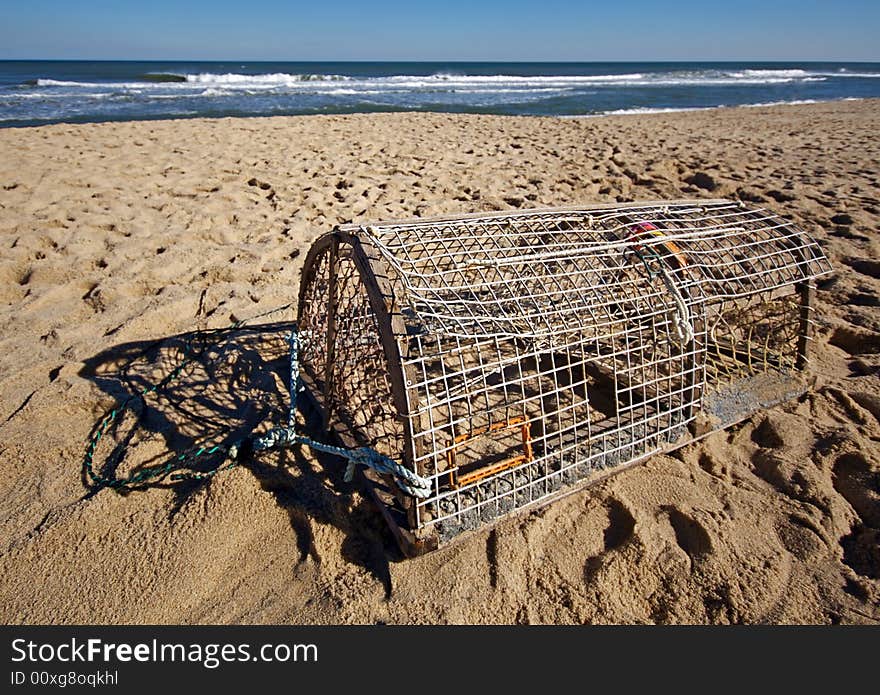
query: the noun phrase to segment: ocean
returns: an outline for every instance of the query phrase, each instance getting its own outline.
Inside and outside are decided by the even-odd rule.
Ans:
[[[749,106],[880,97],[880,63],[566,63],[246,62],[0,61],[0,128],[64,122],[89,122],[175,118],[412,111],[553,116],[576,116],[673,111],[725,106]]]

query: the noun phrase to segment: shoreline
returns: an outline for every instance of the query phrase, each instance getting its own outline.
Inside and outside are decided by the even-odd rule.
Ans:
[[[562,119],[599,118],[613,116],[644,115],[697,112],[732,109],[744,109],[795,106],[800,106],[846,102],[869,101],[871,98],[853,97],[844,97],[844,98],[824,100],[804,100],[782,101],[748,104],[682,108],[655,108],[647,107],[643,109],[639,108],[625,109],[597,114],[593,114],[566,116],[555,116]]]
[[[208,121],[292,118],[323,116],[362,116],[408,114],[427,114],[441,116],[485,116],[503,118],[547,119],[574,120],[605,118],[619,116],[640,116],[664,114],[703,112],[743,109],[756,109],[795,106],[805,106],[857,102],[880,102],[880,97],[844,97],[827,100],[813,100],[809,99],[748,104],[696,107],[668,108],[636,107],[593,114],[553,115],[486,113],[471,111],[440,111],[409,109],[397,109],[366,111],[348,111],[268,115],[264,114],[242,115],[183,115],[171,117],[165,115],[153,117],[92,120],[93,119],[37,122],[29,122],[10,124],[0,123],[0,131],[70,125],[100,125],[107,124],[168,122],[202,120]]]

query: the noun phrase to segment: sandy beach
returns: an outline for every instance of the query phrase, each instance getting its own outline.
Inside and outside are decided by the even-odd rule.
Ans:
[[[573,119],[414,113],[129,122],[0,130],[0,555],[0,621],[14,623],[878,623],[880,617],[880,100]],[[83,486],[82,454],[95,423],[124,393],[158,379],[174,365],[183,335],[198,328],[221,328],[295,300],[303,258],[312,240],[338,223],[519,208],[688,197],[730,198],[773,209],[817,236],[836,270],[819,284],[810,394],[666,456],[660,456],[551,505],[501,522],[421,558],[405,561],[365,493],[344,481],[341,462],[309,453],[268,455],[202,483],[165,483],[127,494]],[[278,328],[264,340],[254,333],[230,335],[216,353],[216,370],[185,372],[169,397],[149,403],[187,421],[175,436],[131,440],[127,467],[161,461],[208,430],[252,424],[284,409],[283,358]],[[256,321],[290,321],[293,310]],[[127,363],[159,340],[142,361]]]

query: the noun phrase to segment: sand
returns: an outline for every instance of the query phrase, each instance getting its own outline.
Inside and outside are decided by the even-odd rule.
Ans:
[[[540,623],[876,623],[880,618],[880,236],[880,101],[854,102],[570,120],[466,115],[399,114],[142,122],[0,130],[0,348],[0,620],[13,623]],[[219,476],[209,484],[165,484],[123,496],[107,488],[91,495],[81,482],[82,450],[95,422],[119,395],[170,366],[180,341],[168,340],[120,381],[120,365],[151,341],[257,314],[295,298],[304,252],[315,237],[339,222],[502,209],[696,196],[731,197],[769,206],[818,236],[837,272],[819,284],[813,366],[815,386],[808,395],[668,456],[660,456],[545,508],[517,516],[419,559],[403,561],[377,513],[357,486],[344,483],[339,462],[310,455],[272,455]],[[157,404],[182,424],[178,433],[132,441],[131,465],[165,460],[201,432],[226,425],[243,428],[285,407],[279,342],[237,335],[217,350],[214,373],[186,372],[174,392],[178,401]]]

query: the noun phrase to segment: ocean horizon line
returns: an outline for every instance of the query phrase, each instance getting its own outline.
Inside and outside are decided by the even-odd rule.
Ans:
[[[231,63],[269,64],[274,63],[295,63],[387,64],[391,63],[408,64],[431,64],[435,63],[456,64],[566,64],[577,65],[600,64],[732,64],[751,63],[774,64],[824,64],[829,63],[870,64],[880,62],[880,57],[869,59],[856,58],[852,59],[802,59],[758,58],[736,59],[732,58],[716,59],[699,59],[695,58],[675,59],[621,60],[617,59],[597,60],[561,60],[545,59],[533,60],[511,59],[475,59],[471,60],[462,58],[446,59],[337,59],[290,58],[278,59],[254,58],[233,58],[202,59],[194,58],[0,58],[0,63],[16,62],[69,63],[213,63],[220,64]]]

